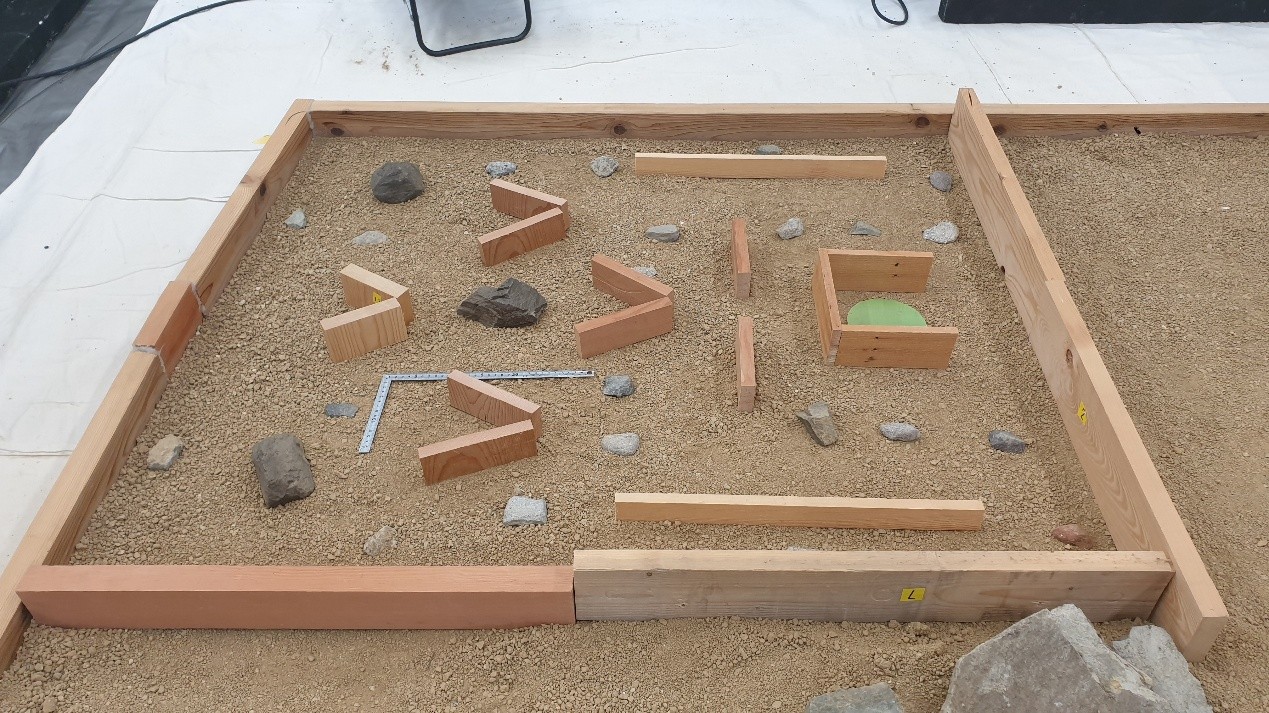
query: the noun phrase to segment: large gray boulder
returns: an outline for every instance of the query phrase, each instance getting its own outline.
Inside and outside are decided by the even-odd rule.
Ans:
[[[1170,635],[1162,628],[1152,625],[1133,627],[1126,639],[1114,642],[1111,647],[1122,658],[1150,679],[1152,689],[1169,703],[1177,713],[1213,713],[1199,681],[1192,673],[1186,660],[1176,647]]]
[[[424,190],[424,181],[418,165],[410,162],[390,162],[384,164],[372,174],[370,182],[373,195],[380,202],[392,204],[403,203],[418,197]]]
[[[548,305],[546,299],[534,288],[514,278],[509,278],[497,287],[480,287],[465,299],[456,310],[459,316],[479,322],[489,327],[506,328],[530,326],[537,323]]]
[[[302,444],[293,434],[278,434],[264,439],[255,444],[252,450],[252,458],[266,506],[271,508],[308,497],[315,491],[315,481]]]
[[[903,713],[903,709],[890,686],[884,682],[873,685],[836,691],[813,698],[808,704],[806,713]]]

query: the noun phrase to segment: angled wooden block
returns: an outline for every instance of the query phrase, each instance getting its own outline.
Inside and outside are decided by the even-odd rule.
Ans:
[[[576,324],[574,328],[577,338],[580,357],[588,358],[669,333],[674,329],[674,304],[669,298],[663,298],[655,301],[633,306],[615,313]]]
[[[837,291],[890,292],[925,292],[934,257],[932,252],[848,250],[824,250],[828,255],[834,286]]]
[[[884,179],[888,160],[883,156],[762,155],[742,154],[705,154],[635,153],[635,175],[660,175],[711,178],[813,178]]]
[[[395,299],[400,303],[406,324],[410,323],[415,319],[409,288],[351,263],[339,273],[346,304],[351,310],[378,303],[390,299]]]
[[[731,253],[734,284],[734,294],[736,298],[741,299],[748,298],[751,293],[752,279],[749,249],[746,232],[747,225],[745,219],[734,219],[732,227]]]
[[[978,500],[948,500],[775,496],[713,494],[641,493],[615,493],[616,516],[619,521],[681,522],[707,524],[829,528],[851,528],[972,531],[981,529],[985,516],[984,504]]]
[[[842,323],[828,255],[826,251],[820,249],[815,265],[812,281],[812,292],[816,311],[817,325],[824,363],[834,363],[836,359],[840,340]]]
[[[389,299],[336,316],[321,320],[321,326],[331,359],[336,364],[406,340],[408,336],[402,306],[394,299]]]
[[[559,208],[564,215],[565,229],[571,227],[571,218],[567,200],[509,182],[502,179],[495,179],[489,182],[493,208],[499,212],[521,219],[528,218],[554,208]]]
[[[614,297],[632,306],[665,298],[673,300],[674,290],[660,281],[638,272],[602,254],[597,254],[592,257],[591,268],[592,283],[595,289]]]
[[[492,266],[544,246],[560,241],[565,237],[568,225],[563,212],[557,208],[556,207],[480,237],[478,243],[484,265]]]
[[[536,433],[532,422],[527,420],[454,438],[419,448],[418,453],[426,484],[433,485],[446,480],[538,455]]]
[[[152,350],[159,356],[166,374],[171,375],[201,323],[203,317],[192,282],[177,280],[169,283],[160,296],[134,342],[134,347]]]
[[[757,386],[754,346],[754,322],[752,317],[741,315],[738,319],[738,328],[736,340],[737,380],[737,398],[738,410],[745,413],[752,412],[755,406]]]
[[[865,326],[845,325],[839,328],[840,335],[835,362],[839,366],[938,369],[948,369],[958,334],[957,328],[942,327]]]
[[[542,410],[540,405],[493,385],[474,378],[463,372],[454,370],[447,375],[447,385],[451,406],[495,426],[503,426],[529,420],[533,425],[535,439],[542,436]]]

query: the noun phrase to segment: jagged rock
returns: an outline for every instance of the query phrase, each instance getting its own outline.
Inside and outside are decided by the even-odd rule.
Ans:
[[[994,430],[989,433],[988,440],[990,447],[999,451],[1017,454],[1023,453],[1026,449],[1027,445],[1025,441],[1009,431],[1001,430]]]
[[[548,509],[546,499],[538,499],[516,495],[509,499],[504,509],[503,526],[512,526],[543,525],[547,523]]]
[[[637,433],[623,433],[603,436],[601,440],[601,446],[605,451],[614,455],[623,456],[630,456],[636,454],[641,444],[641,440]]]
[[[800,236],[804,234],[805,227],[803,222],[800,218],[794,217],[789,219],[782,225],[776,229],[777,236],[784,240],[792,239]]]
[[[590,168],[595,175],[602,178],[608,177],[618,170],[619,164],[617,160],[608,156],[600,156],[590,162]]]
[[[381,202],[392,204],[402,203],[416,198],[423,193],[425,184],[418,165],[410,162],[389,162],[384,164],[372,174],[370,182],[374,197]]]
[[[949,221],[942,221],[923,231],[922,237],[926,240],[939,244],[948,244],[956,241],[959,235],[959,231],[956,225]]]
[[[935,171],[930,175],[929,180],[930,184],[937,190],[944,193],[950,192],[953,185],[953,178],[951,174],[945,171]]]
[[[284,222],[284,226],[294,229],[302,229],[308,227],[308,221],[306,215],[302,209],[296,209]]]
[[[156,443],[150,450],[148,454],[148,469],[165,471],[170,469],[175,462],[182,454],[186,444],[182,439],[174,435],[167,435]]]
[[[881,231],[870,224],[859,219],[854,225],[850,231],[850,235],[859,235],[876,237],[881,235]]]
[[[383,244],[389,241],[389,237],[385,234],[381,232],[373,230],[369,230],[359,235],[353,239],[352,243],[356,245],[366,246]]]
[[[1114,642],[1111,647],[1122,658],[1150,679],[1152,690],[1171,705],[1177,713],[1213,713],[1202,687],[1192,673],[1187,662],[1166,630],[1154,625],[1133,627],[1126,639]]]
[[[645,236],[659,242],[677,242],[681,237],[680,229],[674,225],[667,224],[650,227],[645,232]]]
[[[546,299],[532,287],[514,278],[509,278],[497,287],[480,287],[465,299],[456,310],[459,316],[479,322],[489,327],[504,328],[530,326],[537,323],[547,307]]]
[[[605,377],[602,383],[602,393],[607,396],[620,397],[626,397],[631,395],[636,391],[636,386],[632,377],[628,375],[611,375]]]
[[[811,436],[822,446],[830,446],[838,442],[838,433],[832,418],[828,405],[823,402],[816,402],[809,405],[806,409],[795,412],[795,416],[802,422]]]
[[[904,422],[890,422],[880,424],[879,430],[884,437],[890,441],[911,442],[919,440],[921,436],[918,427],[913,424]]]
[[[494,161],[487,164],[484,172],[491,177],[498,178],[507,176],[515,173],[518,168],[517,164],[507,161]]]
[[[755,149],[754,153],[758,155],[779,155],[783,153],[783,149],[777,145],[768,144],[759,146]]]
[[[805,713],[903,713],[903,709],[890,686],[884,682],[872,685],[836,691],[811,699]]]
[[[264,439],[253,445],[252,458],[266,506],[271,508],[308,497],[315,491],[315,481],[302,444],[293,434],[278,434]]]
[[[395,548],[397,545],[395,528],[385,525],[367,539],[363,546],[363,553],[371,557],[376,557],[388,549]]]

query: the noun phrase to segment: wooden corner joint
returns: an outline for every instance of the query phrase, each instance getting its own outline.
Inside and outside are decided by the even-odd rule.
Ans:
[[[354,264],[348,264],[339,274],[346,305],[351,309],[356,309],[394,298],[400,303],[406,324],[411,323],[414,319],[412,299],[408,288],[395,282]]]
[[[624,302],[628,305],[634,306],[666,298],[673,301],[674,289],[655,279],[628,267],[602,254],[594,254],[591,263],[591,275],[594,288]]]
[[[451,371],[446,377],[451,406],[490,424],[495,427],[421,447],[418,453],[425,481],[429,485],[537,455],[537,440],[543,433],[541,406],[500,388],[474,378],[460,371]]]
[[[477,238],[483,264],[491,266],[564,239],[572,223],[567,200],[527,188],[496,178],[490,184],[492,202],[495,210],[521,219],[517,222]]]
[[[352,359],[382,348],[405,341],[408,337],[407,326],[414,316],[411,297],[408,288],[351,263],[339,273],[346,306],[352,308],[348,312],[321,320],[320,325],[332,361],[338,363]]]

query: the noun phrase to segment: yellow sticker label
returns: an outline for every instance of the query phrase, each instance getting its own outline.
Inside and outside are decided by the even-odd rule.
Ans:
[[[271,135],[266,134],[260,137],[253,142],[254,143],[262,146],[267,143]]]
[[[921,601],[925,598],[926,588],[922,587],[917,587],[915,588],[904,588],[901,593],[900,600],[904,602]]]
[[[1077,415],[1080,420],[1082,424],[1087,425],[1088,419],[1086,405],[1082,402],[1080,402],[1077,411]]]
[[[383,301],[383,296],[376,292],[372,292],[372,299],[374,303],[378,303]]]

